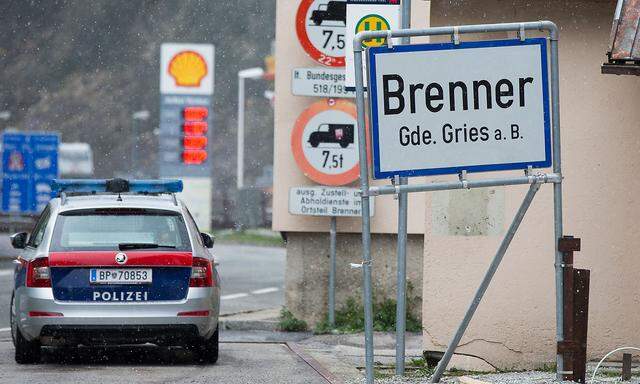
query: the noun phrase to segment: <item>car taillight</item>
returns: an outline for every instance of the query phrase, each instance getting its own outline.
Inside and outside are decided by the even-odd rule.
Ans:
[[[27,287],[51,287],[50,272],[48,258],[46,257],[31,260],[28,264],[27,275],[26,283]]]
[[[193,257],[192,267],[189,287],[209,287],[213,286],[212,268],[211,263],[208,259],[203,258],[199,258]]]
[[[63,317],[63,314],[58,312],[49,312],[35,311],[31,311],[28,313],[29,317]]]
[[[208,317],[211,311],[207,310],[201,310],[199,311],[194,311],[180,312],[176,315],[178,316],[183,317]]]

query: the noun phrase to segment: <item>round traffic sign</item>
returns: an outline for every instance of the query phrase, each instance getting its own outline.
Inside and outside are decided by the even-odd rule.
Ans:
[[[296,30],[298,38],[308,55],[316,61],[324,65],[334,67],[343,67],[345,64],[345,47],[346,43],[345,39],[346,21],[346,0],[301,0],[297,13],[296,20]]]
[[[390,24],[385,18],[380,15],[376,14],[369,14],[361,18],[356,24],[356,34],[360,32],[367,31],[379,31],[390,30]],[[382,46],[382,45],[386,44],[386,38],[377,38],[375,39],[367,40],[362,42],[363,47],[365,48]]]
[[[294,158],[298,166],[307,177],[320,184],[335,186],[349,184],[358,179],[359,175],[357,121],[356,107],[353,103],[343,100],[330,100],[318,101],[305,110],[296,121],[292,134],[291,143]]]

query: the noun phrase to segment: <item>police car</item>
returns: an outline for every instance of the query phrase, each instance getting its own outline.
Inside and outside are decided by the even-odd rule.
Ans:
[[[174,196],[183,189],[180,180],[144,181],[113,179],[109,180],[62,180],[52,183],[58,194],[43,211],[32,233],[17,233],[11,237],[12,246],[22,251],[16,262],[14,289],[11,300],[10,321],[16,361],[22,364],[39,362],[41,346],[124,345],[151,343],[162,346],[184,346],[192,349],[199,360],[206,363],[216,363],[218,356],[218,321],[220,297],[220,281],[210,249],[213,245],[213,237],[200,232],[187,207]]]

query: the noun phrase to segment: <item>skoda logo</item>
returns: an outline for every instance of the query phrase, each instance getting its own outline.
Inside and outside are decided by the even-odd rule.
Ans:
[[[115,255],[115,259],[116,263],[121,264],[121,265],[126,263],[127,259],[127,255],[124,253],[118,253]]]

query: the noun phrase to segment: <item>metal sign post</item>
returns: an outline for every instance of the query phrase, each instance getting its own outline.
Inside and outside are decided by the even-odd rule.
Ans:
[[[328,320],[331,327],[335,327],[335,286],[336,264],[336,252],[337,230],[337,220],[336,216],[331,216],[330,223],[330,262],[329,285],[328,307],[329,306]]]
[[[378,195],[402,195],[408,193],[529,184],[529,189],[464,317],[437,368],[431,382],[439,381],[472,318],[538,189],[545,183],[554,183],[554,227],[556,240],[562,236],[562,182],[560,149],[558,53],[558,28],[550,21],[439,27],[416,30],[371,31],[358,33],[353,41],[360,159],[367,159],[365,116],[364,73],[362,61],[363,40],[386,38],[388,46],[367,49],[371,130],[373,177],[381,179],[441,174],[459,174],[459,181],[409,185],[398,183],[394,185],[369,187],[368,167],[360,167],[362,211],[363,270],[365,325],[365,358],[367,383],[373,383],[373,351],[370,222],[368,213],[370,197]],[[562,256],[555,242],[557,340],[563,340]],[[520,39],[463,43],[459,42],[461,33],[517,32]],[[392,46],[392,38],[450,35],[453,43]],[[525,170],[524,176],[471,180],[467,179],[467,171]],[[461,119],[472,118],[476,112],[491,127],[462,125]],[[549,34],[550,50],[545,39],[525,39],[527,30],[545,31]],[[465,66],[471,54],[474,58],[473,66],[477,79],[465,78],[473,71],[451,70]],[[533,173],[533,168],[545,168],[553,165],[553,173]],[[563,356],[557,355],[558,377],[563,373]],[[398,230],[399,242],[407,230],[400,220]],[[432,83],[416,83],[427,72]],[[451,80],[446,88],[436,82],[447,77]],[[488,81],[482,68],[492,68]],[[494,63],[510,60],[509,68]],[[416,102],[418,90],[422,90],[420,103]],[[426,108],[430,111],[416,111],[418,107]],[[450,79],[452,75],[463,76],[459,79]],[[473,93],[474,97],[470,103],[467,97]],[[384,104],[384,114],[377,111]],[[485,97],[479,97],[481,91],[487,92]],[[550,55],[550,66],[545,60]]]
[[[355,188],[329,187],[327,186],[314,186],[312,187],[301,187],[291,188],[289,194],[289,213],[296,215],[301,215],[323,217],[330,217],[330,258],[328,300],[328,320],[332,328],[335,326],[335,305],[336,273],[337,263],[336,259],[337,239],[337,217],[361,217],[361,202],[358,195],[359,190]],[[370,214],[373,215],[373,204],[370,208]]]
[[[395,374],[402,376],[405,372],[405,344],[406,322],[406,269],[407,265],[406,258],[407,227],[408,217],[408,193],[398,193],[398,225],[397,248],[397,294],[396,317],[396,363]],[[401,29],[410,29],[411,7],[411,0],[402,0],[401,5]],[[399,177],[397,181],[399,185],[408,185],[408,177]],[[410,37],[403,37],[400,44],[410,44]]]

